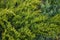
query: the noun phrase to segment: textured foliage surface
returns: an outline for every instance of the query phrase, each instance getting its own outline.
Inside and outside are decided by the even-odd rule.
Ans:
[[[60,40],[60,0],[0,0],[0,40]]]

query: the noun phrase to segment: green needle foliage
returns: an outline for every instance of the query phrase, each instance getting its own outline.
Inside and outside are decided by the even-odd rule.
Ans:
[[[0,0],[0,40],[60,40],[60,0]]]

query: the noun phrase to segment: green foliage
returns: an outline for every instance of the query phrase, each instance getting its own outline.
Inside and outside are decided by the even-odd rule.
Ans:
[[[47,1],[42,1],[41,8],[43,14],[48,14],[49,16],[53,16],[59,12],[60,6],[60,0],[56,1],[58,0],[45,0]]]
[[[0,0],[0,40],[60,40],[59,37],[60,39],[60,0]]]

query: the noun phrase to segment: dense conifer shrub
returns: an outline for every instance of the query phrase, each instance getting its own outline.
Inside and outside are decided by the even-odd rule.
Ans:
[[[60,0],[0,0],[0,40],[60,40]]]

